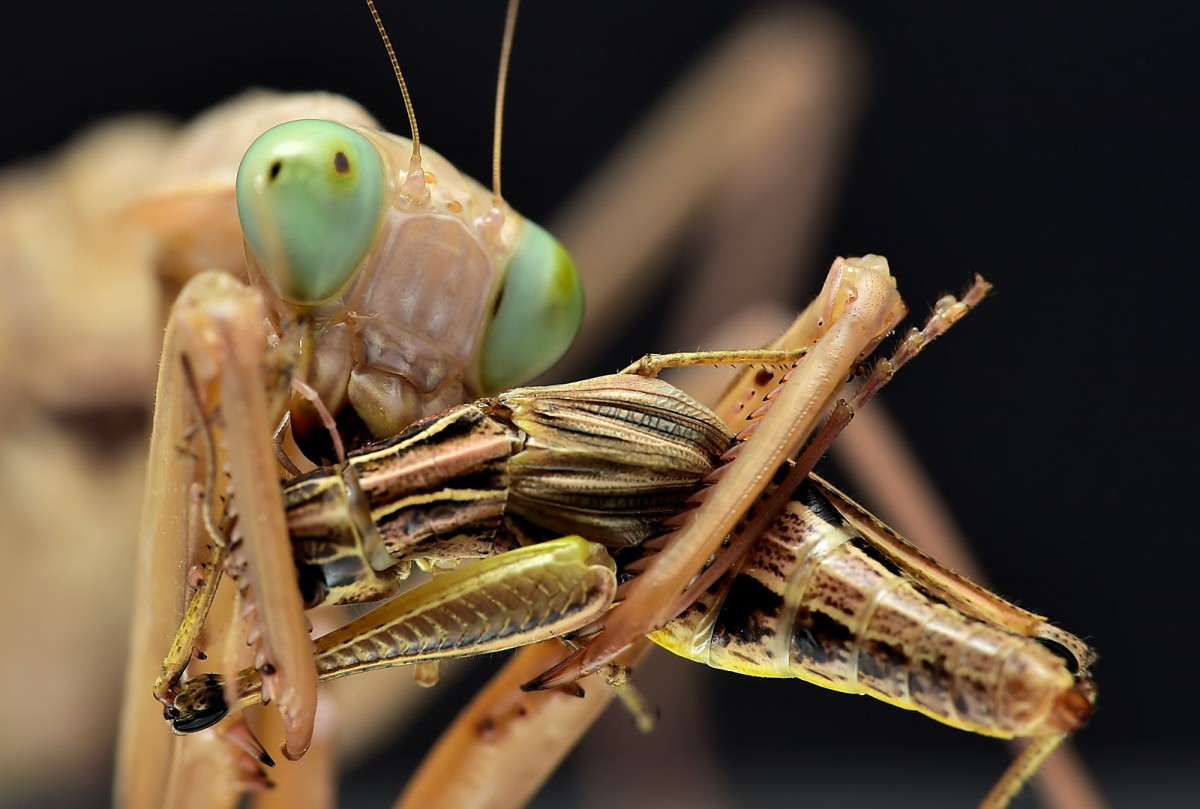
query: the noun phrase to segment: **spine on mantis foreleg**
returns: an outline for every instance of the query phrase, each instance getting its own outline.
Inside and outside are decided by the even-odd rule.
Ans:
[[[1059,736],[1074,732],[1090,715],[1094,693],[1085,672],[1072,671],[1072,664],[1029,637],[965,615],[921,587],[844,520],[838,511],[809,483],[804,484],[742,562],[651,639],[675,653],[713,667],[756,676],[795,677],[838,691],[866,694],[962,729],[996,737]]]

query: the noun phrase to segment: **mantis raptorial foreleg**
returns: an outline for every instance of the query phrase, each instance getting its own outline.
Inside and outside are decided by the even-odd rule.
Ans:
[[[291,557],[269,435],[278,417],[268,398],[270,372],[263,305],[258,293],[225,274],[207,274],[192,280],[176,304],[167,332],[159,384],[147,497],[137,569],[137,601],[140,619],[133,634],[126,684],[126,699],[118,760],[139,756],[138,778],[117,785],[118,800],[131,805],[148,805],[156,801],[175,755],[186,756],[186,743],[162,739],[158,745],[145,742],[163,731],[154,702],[145,699],[145,686],[160,665],[161,644],[181,622],[181,590],[192,555],[188,545],[188,523],[179,516],[189,514],[193,479],[205,479],[180,462],[178,449],[191,431],[184,357],[191,371],[204,409],[215,413],[218,396],[239,402],[239,408],[222,408],[216,458],[203,457],[199,463],[228,469],[231,485],[237,490],[240,530],[245,532],[249,554],[243,588],[252,588],[257,605],[270,605],[273,618],[287,623],[271,627],[271,645],[262,650],[259,668],[268,668],[282,707],[292,720],[288,741],[294,751],[306,747],[304,710],[314,710],[316,677],[311,665],[311,643],[294,577],[265,576],[263,572],[290,568]],[[226,605],[208,616],[214,635],[230,624]],[[174,579],[162,577],[161,570],[178,570]],[[133,772],[132,763],[118,771]]]

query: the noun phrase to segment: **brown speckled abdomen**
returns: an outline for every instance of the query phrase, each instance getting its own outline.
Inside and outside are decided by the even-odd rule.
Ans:
[[[998,737],[1061,735],[1077,728],[1091,711],[1090,699],[1079,687],[1067,661],[1035,640],[969,617],[926,592],[841,518],[840,514],[812,486],[804,485],[742,563],[653,638],[671,651],[717,668],[758,676],[800,678],[835,690],[867,694],[965,730]]]

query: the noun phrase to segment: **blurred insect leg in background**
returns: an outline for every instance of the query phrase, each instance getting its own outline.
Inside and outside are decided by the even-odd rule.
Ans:
[[[146,117],[107,123],[77,137],[52,159],[11,168],[0,176],[0,277],[7,292],[0,299],[0,529],[8,564],[22,571],[0,594],[4,643],[10,650],[69,649],[80,665],[39,667],[21,653],[4,655],[0,711],[22,730],[0,740],[0,777],[9,798],[19,801],[46,783],[60,783],[64,765],[76,784],[101,783],[111,766],[103,740],[112,736],[112,696],[119,686],[124,616],[130,606],[129,590],[113,585],[127,575],[145,460],[146,407],[152,390],[156,332],[151,240],[117,217],[120,211],[156,180],[156,158],[168,148],[174,134],[167,121]],[[50,702],[29,698],[30,692],[55,694]],[[76,688],[83,667],[92,686]]]

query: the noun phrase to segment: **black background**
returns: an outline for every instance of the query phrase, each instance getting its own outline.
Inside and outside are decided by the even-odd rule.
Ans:
[[[885,396],[966,528],[998,589],[1089,638],[1100,651],[1100,713],[1078,742],[1113,794],[1165,802],[1186,761],[1196,762],[1196,544],[1193,318],[1200,304],[1193,234],[1198,186],[1196,14],[1181,2],[1110,6],[831,3],[861,34],[872,60],[869,96],[821,255],[885,253],[915,311],[979,271],[999,290],[960,330],[899,378]],[[7,4],[0,32],[0,105],[7,121],[0,162],[45,153],[89,121],[130,110],[154,110],[185,118],[250,85],[339,91],[359,100],[395,132],[407,131],[398,94],[365,8],[326,2]],[[753,5],[736,3],[527,3],[523,10],[511,82],[504,189],[517,208],[542,221],[698,54]],[[766,777],[799,798],[841,766],[864,768],[905,750],[1001,759],[992,746],[882,707],[794,684],[752,682],[713,673],[711,702],[695,709],[712,715],[735,777]],[[427,142],[476,177],[487,177],[494,67],[503,15],[501,4],[443,2],[381,9],[399,48]],[[408,759],[452,709],[453,695],[404,740]],[[894,792],[907,793],[946,769],[926,764]],[[385,789],[405,774],[364,771]]]

